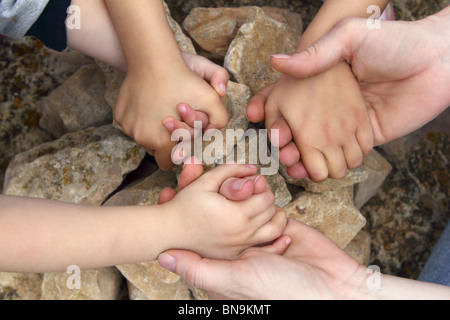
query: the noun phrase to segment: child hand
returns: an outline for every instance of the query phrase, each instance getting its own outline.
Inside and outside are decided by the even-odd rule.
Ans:
[[[222,165],[202,175],[203,170],[201,165],[192,163],[186,165],[179,179],[180,184],[178,195],[174,190],[166,189],[160,194],[160,202],[164,208],[164,214],[172,216],[176,237],[166,248],[181,248],[194,251],[204,257],[227,259],[234,259],[244,250],[254,245],[269,242],[279,237],[283,231],[287,220],[284,211],[274,204],[274,197],[264,178],[255,176],[256,167],[241,165]]]
[[[362,163],[363,157],[369,153],[373,145],[372,131],[364,100],[361,94],[359,86],[348,65],[344,62],[329,71],[310,78],[298,79],[284,75],[277,82],[261,91],[250,101],[247,111],[247,115],[250,121],[257,122],[264,120],[268,129],[280,129],[280,161],[288,167],[288,173],[295,178],[304,178],[308,176],[314,181],[319,182],[328,177],[335,178],[341,178],[346,175],[348,169],[358,168]]]
[[[226,84],[228,80],[228,74],[226,70],[201,57],[184,53],[182,63],[174,62],[170,69],[155,68],[147,69],[144,65],[141,69],[136,68],[129,70],[120,91],[117,103],[114,112],[114,119],[123,131],[154,156],[161,169],[168,170],[174,166],[171,160],[171,152],[176,143],[171,141],[170,136],[163,126],[163,121],[168,115],[177,118],[177,105],[181,102],[187,102],[196,110],[199,115],[213,127],[221,128],[225,126],[228,121],[228,114],[218,95],[226,95]],[[205,114],[202,117],[200,111]]]

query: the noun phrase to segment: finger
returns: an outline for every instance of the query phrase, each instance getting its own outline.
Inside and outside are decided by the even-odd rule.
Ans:
[[[291,142],[288,144],[280,150],[279,155],[279,159],[282,163],[288,167],[294,166],[296,164],[300,161],[300,154],[297,147],[294,142]]]
[[[171,152],[171,159],[172,163],[176,165],[180,165],[186,163],[191,156],[192,146],[192,144],[190,140],[184,140],[180,142],[175,146],[174,147]]]
[[[158,200],[158,204],[163,204],[171,200],[176,196],[177,192],[177,191],[171,188],[164,188],[160,193]]]
[[[255,165],[241,164],[223,164],[218,166],[212,170],[206,173],[199,178],[203,182],[206,189],[210,191],[218,192],[222,184],[228,179],[234,177],[241,178],[254,175],[258,169]]]
[[[229,178],[224,182],[220,188],[219,193],[225,197],[229,200],[238,201],[245,200],[251,197],[253,193],[253,189],[254,185],[252,181],[240,178]]]
[[[204,170],[202,165],[201,162],[196,159],[192,157],[187,161],[185,163],[178,179],[178,190],[180,191],[186,187],[188,185],[195,181],[202,175]]]
[[[311,46],[300,52],[292,55],[275,55],[271,56],[271,64],[277,71],[290,76],[298,78],[304,78],[314,76],[330,69],[343,60],[351,61],[351,57],[353,53],[354,43],[358,37],[352,38],[353,33],[352,30],[346,30],[351,26],[340,23],[327,34]]]
[[[227,92],[227,85],[229,81],[229,74],[227,70],[221,67],[218,68],[220,69],[212,70],[212,74],[209,81],[211,85],[220,96],[222,97],[226,96]]]
[[[272,219],[264,224],[256,232],[253,237],[255,243],[260,244],[269,242],[274,240],[281,236],[281,235],[285,229],[287,221],[287,217],[285,211],[281,208],[277,206],[273,206],[275,207],[275,213]]]
[[[300,155],[304,166],[308,173],[309,178],[314,182],[321,182],[328,177],[328,169],[326,161],[323,154],[318,150],[314,148],[305,148],[300,150]]]
[[[164,171],[168,171],[174,167],[174,163],[172,160],[172,151],[176,144],[170,144],[158,150],[156,150],[154,156],[159,168]]]
[[[277,139],[270,139],[272,144],[278,148],[282,148],[292,141],[292,133],[290,128],[288,124],[285,120],[284,118],[280,117],[273,122],[270,128],[271,132],[273,130],[278,130],[279,134],[278,135],[278,141],[273,141]]]
[[[227,198],[228,200],[239,201],[245,200],[249,198],[254,194],[260,193],[265,190],[266,186],[265,178],[261,176],[251,176],[253,177],[239,178],[230,178],[225,181],[220,188],[219,193]],[[260,191],[263,187],[265,189]]]
[[[273,84],[268,86],[255,95],[250,101],[247,107],[246,114],[249,121],[255,123],[259,122],[264,121],[265,117],[265,105],[269,95],[272,90],[274,85]]]
[[[190,68],[190,69],[196,73],[205,80],[208,81],[215,90],[220,96],[225,96],[227,92],[227,84],[229,80],[229,75],[228,71],[224,68],[214,63],[208,59],[204,57],[184,52],[183,51],[183,55],[187,64]],[[197,60],[196,64],[193,60]]]
[[[354,141],[349,141],[344,145],[343,149],[346,163],[348,168],[350,169],[354,169],[358,168],[362,165],[364,156],[363,152],[360,147],[355,137]]]
[[[208,126],[205,130],[209,128],[221,129],[225,127],[228,123],[229,119],[229,115],[228,112],[221,99],[217,96],[217,98],[215,101],[211,101],[208,106],[208,110],[204,110],[205,113],[207,113],[209,121],[209,125]]]
[[[207,128],[209,124],[209,119],[207,114],[203,112],[194,110],[191,106],[185,103],[182,103],[177,106],[177,109],[182,121],[183,121],[188,125],[193,128],[196,124],[196,122],[200,122],[201,124],[201,129]]]
[[[364,157],[368,156],[373,149],[375,143],[374,134],[372,128],[370,124],[366,126],[360,126],[357,131],[356,134],[356,138],[359,145],[363,153]]]
[[[309,177],[308,171],[306,169],[303,163],[301,162],[299,162],[294,165],[287,168],[286,171],[289,176],[296,179],[305,179]]]
[[[194,135],[194,128],[189,125],[170,116],[163,120],[163,125],[166,129],[172,136],[173,140],[176,137],[172,134],[177,130],[185,130],[187,131],[183,135],[179,135],[181,142],[186,136],[193,137]]]
[[[288,248],[292,240],[289,236],[285,235],[283,235],[277,239],[272,243],[267,245],[261,246],[255,246],[250,248],[246,250],[241,254],[241,258],[244,259],[248,256],[252,255],[255,253],[264,253],[282,255]]]
[[[232,262],[230,261],[214,260],[203,258],[197,254],[189,251],[181,250],[169,250],[159,255],[158,261],[161,266],[166,269],[177,274],[186,281],[188,285],[207,291],[218,292],[229,286],[229,279],[233,279],[231,274],[232,270],[230,266]]]
[[[330,178],[337,179],[343,178],[347,173],[347,165],[342,147],[336,147],[331,149],[327,149],[323,154],[327,163],[328,171],[328,175]]]

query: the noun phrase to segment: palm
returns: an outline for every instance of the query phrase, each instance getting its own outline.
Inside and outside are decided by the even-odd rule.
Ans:
[[[448,76],[448,72],[435,55],[439,52],[439,44],[422,41],[427,38],[423,28],[417,24],[398,24],[391,22],[383,22],[390,23],[389,27],[369,33],[364,41],[365,46],[360,46],[349,60],[354,74],[358,80],[369,111],[370,119],[374,132],[375,144],[379,145],[409,133],[419,128],[437,116],[446,106],[446,92],[444,79]],[[392,39],[388,33],[395,33],[404,41],[389,43],[380,47],[379,43],[385,43],[387,39]]]

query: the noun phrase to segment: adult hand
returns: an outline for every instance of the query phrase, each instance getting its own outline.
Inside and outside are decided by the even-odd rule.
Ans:
[[[450,6],[438,13],[419,21],[410,22],[382,21],[379,29],[368,29],[366,19],[345,19],[319,41],[301,53],[290,56],[274,56],[271,61],[274,68],[281,72],[294,77],[305,78],[324,72],[344,60],[350,64],[359,84],[367,106],[374,137],[374,145],[380,145],[416,130],[433,119],[450,105],[450,50],[448,44],[450,40]]]
[[[193,286],[207,291],[212,299],[327,299],[334,298],[341,299],[352,298],[358,288],[365,285],[367,277],[366,269],[319,232],[298,221],[290,219],[288,223],[283,237],[281,237],[270,246],[246,251],[238,260],[230,261],[212,260],[204,258],[192,252],[180,250],[169,250],[159,256],[159,263],[164,267],[178,274]],[[289,246],[283,255],[279,255],[285,250],[287,245]]]

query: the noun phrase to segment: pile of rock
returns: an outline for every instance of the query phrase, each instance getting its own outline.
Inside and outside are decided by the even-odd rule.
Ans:
[[[31,196],[83,204],[114,206],[156,204],[159,193],[164,187],[177,187],[177,170],[166,173],[154,167],[138,181],[128,185],[124,183],[126,176],[143,165],[145,151],[111,124],[111,109],[115,104],[124,75],[99,61],[83,67],[42,101],[42,116],[39,124],[56,139],[18,155],[12,160],[5,176],[4,193],[8,195]],[[228,95],[223,100],[230,114],[230,121],[226,129],[247,129],[254,126],[246,121],[245,110],[251,96],[278,78],[279,74],[270,67],[269,58],[272,53],[292,53],[302,33],[302,21],[299,15],[276,8],[245,7],[241,8],[194,9],[184,22],[183,27],[190,37],[186,36],[179,25],[168,15],[168,19],[181,49],[193,53],[197,51],[210,58],[223,60],[232,77],[228,87]],[[361,230],[366,221],[358,209],[372,197],[392,168],[378,153],[372,152],[361,168],[349,172],[345,178],[337,180],[329,179],[319,185],[307,179],[299,180],[290,178],[282,167],[275,175],[267,176],[278,205],[284,207],[288,216],[302,221],[322,232],[362,264],[367,264],[370,252],[370,236]],[[12,299],[118,299],[124,297],[122,289],[125,281],[128,289],[126,299],[209,299],[205,292],[187,286],[181,278],[160,267],[155,260],[137,264],[82,271],[81,278],[81,289],[72,289],[66,286],[70,273],[27,274],[0,273],[0,297]],[[234,146],[215,155],[217,162],[234,150]]]

